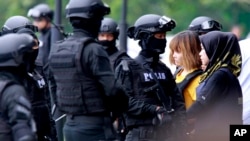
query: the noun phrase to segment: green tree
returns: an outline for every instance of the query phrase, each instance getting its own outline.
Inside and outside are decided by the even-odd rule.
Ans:
[[[127,15],[127,23],[132,26],[137,18],[144,14],[152,13],[157,14],[164,15],[168,16],[172,18],[177,22],[177,26],[171,33],[173,34],[181,31],[187,29],[188,26],[193,18],[203,15],[212,17],[222,23],[223,27],[223,31],[229,31],[233,24],[237,24],[243,27],[245,36],[250,30],[250,25],[249,27],[250,19],[250,0],[154,0],[156,1],[148,0],[127,0],[128,4]],[[9,17],[15,15],[21,15],[26,16],[28,10],[35,5],[39,3],[48,3],[53,10],[55,7],[55,0],[1,0],[0,10],[1,14],[0,19],[0,24],[3,25],[5,20]],[[106,3],[111,7],[111,13],[109,17],[113,18],[118,22],[122,21],[121,20],[122,0],[102,0]],[[62,19],[62,24],[69,33],[71,29],[68,21],[65,17],[65,12],[64,10],[68,0],[62,0],[62,11],[61,15]]]

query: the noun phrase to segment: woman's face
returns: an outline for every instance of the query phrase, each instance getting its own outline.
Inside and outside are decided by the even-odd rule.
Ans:
[[[183,56],[181,52],[174,51],[173,54],[174,61],[176,66],[182,66],[182,62],[183,58],[182,60]]]
[[[202,66],[201,67],[203,71],[205,70],[209,62],[209,59],[202,44],[201,43],[201,48],[202,48],[199,54],[200,55],[201,63],[202,61]]]

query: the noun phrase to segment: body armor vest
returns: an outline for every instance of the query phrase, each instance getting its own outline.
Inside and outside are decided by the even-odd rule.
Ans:
[[[178,83],[176,83],[178,87],[179,88],[181,93],[183,94],[184,89],[185,89],[190,82],[197,76],[203,73],[203,71],[199,69],[197,70],[196,70],[188,74],[184,79],[184,80]],[[176,76],[182,69],[183,68],[178,68],[174,74],[175,78]]]
[[[84,47],[89,43],[95,41],[92,39],[87,37],[77,38],[70,37],[62,42],[58,43],[52,48],[51,52],[50,61],[50,65],[56,82],[57,88],[56,94],[57,96],[57,103],[60,110],[68,114],[75,114],[73,115],[82,114],[87,114],[105,112],[105,108],[103,100],[102,92],[102,88],[98,87],[99,86],[97,82],[93,77],[86,65],[83,67],[81,62],[82,56],[82,52],[84,51]]]
[[[114,70],[115,68],[121,60],[123,56],[129,57],[128,56],[125,52],[118,51],[109,56],[111,67],[114,72]]]
[[[12,141],[12,135],[11,131],[12,133],[11,129],[12,130],[9,124],[8,123],[8,119],[4,114],[3,116],[3,111],[1,106],[0,108],[0,140],[3,141]],[[11,81],[2,81],[1,79],[0,84],[0,100],[2,100],[2,94],[5,88],[10,85],[15,83]]]
[[[161,86],[165,86],[168,82],[169,80],[168,76],[169,76],[167,71],[165,70],[167,69],[163,64],[159,63],[158,64],[151,72],[144,67],[146,66],[143,66],[145,62],[140,62],[144,60],[137,59],[133,60],[132,60],[128,62],[128,66],[129,66],[131,73],[131,79],[133,80],[132,85],[134,92],[134,98],[137,99],[144,101],[149,104],[163,106],[162,102],[163,102],[162,98],[161,100],[157,97],[157,93],[159,92],[157,83],[154,79],[152,75],[152,71],[153,72]],[[126,122],[127,126],[134,125],[152,125],[152,120],[154,117],[154,115],[141,115],[141,117],[134,118],[134,117],[128,115],[126,118]],[[165,93],[164,94],[169,98],[168,93],[168,88],[163,88]],[[168,106],[166,108],[170,107],[171,109],[172,104],[170,100],[170,98],[167,102]]]

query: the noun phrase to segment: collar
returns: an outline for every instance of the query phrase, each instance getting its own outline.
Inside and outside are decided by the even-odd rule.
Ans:
[[[83,36],[87,37],[88,36],[95,38],[91,33],[83,29],[73,29],[73,36]]]

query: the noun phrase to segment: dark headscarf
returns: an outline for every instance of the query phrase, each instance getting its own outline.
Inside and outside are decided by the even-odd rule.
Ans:
[[[204,73],[201,78],[201,82],[211,75],[212,73],[222,67],[226,67],[237,77],[238,77],[241,71],[241,67],[242,61],[241,55],[240,48],[237,37],[232,33],[229,32],[213,31],[201,36],[200,37],[201,43],[203,44],[204,48],[209,59],[210,60],[206,69]]]

